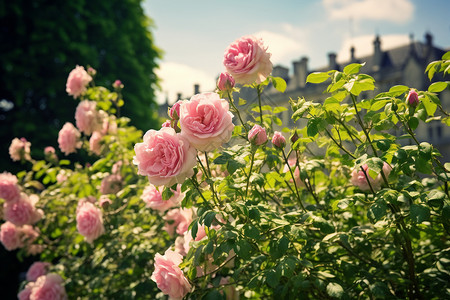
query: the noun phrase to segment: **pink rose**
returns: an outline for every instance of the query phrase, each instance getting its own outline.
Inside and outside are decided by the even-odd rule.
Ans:
[[[27,224],[33,224],[40,220],[42,216],[42,212],[34,207],[34,206],[38,199],[36,195],[31,195],[29,198],[25,193],[21,193],[20,199],[13,201],[4,203],[4,219],[18,226],[21,226]]]
[[[286,146],[286,140],[284,136],[283,136],[281,132],[277,131],[275,131],[272,140],[272,144],[276,147],[282,149]]]
[[[36,284],[33,282],[29,282],[21,292],[19,292],[17,296],[19,300],[30,300],[30,294],[31,296],[32,287]]]
[[[168,249],[163,256],[158,253],[155,256],[155,269],[152,274],[151,279],[156,283],[158,287],[164,294],[168,295],[172,299],[181,299],[191,290],[191,286],[189,282],[179,267],[182,261],[182,256],[179,254],[169,249]]]
[[[122,178],[120,175],[116,174],[112,174],[104,178],[101,183],[100,192],[103,194],[115,194],[121,190],[123,182],[122,183]]]
[[[0,228],[0,240],[6,250],[10,251],[14,250],[23,246],[22,242],[21,241],[21,233],[19,228],[17,227],[12,223],[8,221],[4,223],[3,223]]]
[[[81,148],[82,144],[80,140],[80,136],[81,136],[80,132],[74,127],[72,123],[67,122],[59,132],[58,137],[58,139],[59,147],[64,154],[67,155],[71,153],[75,153],[77,148]]]
[[[18,180],[16,176],[8,172],[4,172],[0,174],[0,198],[2,198],[7,202],[15,201],[16,200],[20,198],[20,189],[18,185]]]
[[[240,84],[251,84],[255,82],[258,84],[264,81],[269,76],[272,71],[273,67],[270,60],[271,54],[267,53],[267,49],[264,45],[262,39],[258,39],[252,36],[244,36],[232,43],[225,51],[223,63],[228,72],[232,75],[236,82]]]
[[[183,235],[187,231],[189,226],[192,221],[192,214],[193,214],[191,209],[181,208],[177,208],[168,211],[164,217],[164,219],[166,222],[164,228],[169,235],[173,235],[176,227],[176,234]],[[169,221],[173,221],[173,223],[169,223]]]
[[[160,211],[165,211],[171,208],[179,205],[184,197],[184,193],[181,192],[181,184],[178,184],[176,190],[170,189],[174,194],[167,200],[163,200],[161,194],[155,186],[150,184],[150,185],[146,186],[144,190],[141,198],[146,204],[146,206],[152,209]]]
[[[30,151],[31,143],[29,142],[24,138],[18,139],[19,138],[14,138],[11,143],[10,147],[9,148],[9,152],[10,156],[13,161],[19,161],[23,159],[26,160],[31,160]]]
[[[48,270],[51,265],[50,263],[45,262],[41,262],[37,261],[39,262],[35,262],[31,265],[26,274],[26,280],[29,281],[36,281],[37,278],[46,274],[47,274]]]
[[[296,158],[292,158],[288,160],[289,168],[286,164],[283,171],[283,172],[287,173],[288,171],[290,175],[289,167],[290,168],[291,168],[295,166],[295,168],[293,171],[295,181],[296,186],[299,187],[305,187],[305,183],[301,180],[300,176],[300,172],[298,167],[296,167]],[[290,182],[294,182],[291,178]]]
[[[29,247],[39,236],[39,232],[38,232],[30,225],[23,225],[20,229],[21,236],[21,240],[23,243],[25,245]]]
[[[257,145],[261,145],[267,142],[267,136],[265,128],[263,128],[259,125],[254,125],[252,129],[249,131],[248,135],[248,139],[252,144]]]
[[[51,146],[48,146],[44,148],[44,154],[47,155],[55,154],[55,148]]]
[[[203,93],[192,96],[189,101],[184,100],[180,108],[180,121],[181,135],[185,137],[194,147],[200,151],[210,151],[218,148],[224,143],[230,140],[234,126],[232,122],[233,115],[229,110],[229,104],[225,99],[221,99],[219,95],[215,93]]]
[[[113,165],[111,169],[112,174],[120,174],[120,170],[123,164],[123,162],[122,161],[118,161],[114,164]]]
[[[99,110],[100,119],[104,120],[103,121],[102,129],[101,132],[103,135],[108,134],[112,135],[117,133],[117,126],[116,117],[112,115],[110,116],[107,115],[107,113],[101,110],[100,112]]]
[[[90,150],[97,155],[100,155],[101,153],[101,143],[102,135],[100,132],[96,131],[94,131],[89,141]]]
[[[80,201],[77,208],[77,213],[76,217],[77,225],[77,229],[80,234],[83,235],[88,243],[92,243],[96,239],[104,233],[104,228],[103,224],[102,213],[100,209],[93,204],[89,202],[84,201]]]
[[[68,172],[66,170],[62,169],[58,172],[58,173],[56,177],[57,182],[60,183],[61,183],[67,180],[68,178]]]
[[[375,191],[380,190],[381,186],[384,181],[381,174],[378,174],[376,178],[372,178],[369,174],[369,168],[367,164],[366,164],[361,167],[364,169],[364,172],[361,169],[361,168],[353,170],[351,176],[351,183],[356,186],[363,191],[368,191],[371,189],[368,182],[364,173],[365,171],[366,174],[369,179],[370,184]],[[384,163],[382,170],[386,177],[388,177],[392,169],[388,163]]]
[[[49,274],[45,275],[39,277],[34,284],[30,285],[29,288],[31,291],[29,295],[30,300],[67,300],[67,295],[64,287],[62,278],[58,275],[54,273]],[[28,284],[26,288],[28,288]]]
[[[113,84],[112,85],[114,89],[123,89],[124,87],[123,83],[119,80],[115,80]]]
[[[163,124],[162,122],[161,128],[166,127],[170,128],[172,125],[171,126],[171,121],[170,120],[166,120]]]
[[[218,80],[217,81],[217,88],[221,91],[231,91],[232,89],[235,85],[235,81],[233,77],[228,73],[226,72],[222,72],[219,76]]]
[[[92,79],[92,78],[85,70],[83,66],[79,66],[77,65],[75,69],[72,70],[69,74],[66,85],[66,92],[70,95],[71,95],[75,98],[76,98],[86,91],[86,87]]]
[[[99,206],[103,208],[107,208],[108,206],[112,204],[112,202],[108,196],[106,195],[101,195],[99,199]]]
[[[90,101],[85,100],[80,102],[76,109],[75,116],[76,121],[76,125],[80,131],[88,135],[92,134],[92,132],[101,130],[103,125],[103,119],[100,113],[96,109],[96,102]]]
[[[414,89],[411,89],[408,94],[407,99],[406,97],[406,102],[409,106],[414,107],[416,107],[420,102],[418,94]]]
[[[173,104],[173,105],[170,109],[168,113],[169,117],[173,120],[178,120],[180,115],[180,108],[182,101],[180,100]]]
[[[194,148],[190,146],[188,139],[176,133],[174,129],[163,127],[159,131],[151,130],[147,131],[143,138],[143,143],[137,143],[134,148],[136,155],[133,162],[138,166],[138,174],[148,176],[149,182],[157,186],[165,185],[166,186],[171,186],[175,183],[183,183],[186,178],[193,175],[193,168],[196,164],[196,158],[197,152]]]

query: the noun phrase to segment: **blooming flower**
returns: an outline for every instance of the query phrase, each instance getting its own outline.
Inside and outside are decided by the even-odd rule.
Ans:
[[[8,172],[2,172],[4,173],[0,173],[0,198],[2,198],[7,202],[8,202],[14,201],[20,198],[20,189],[18,185],[18,180],[16,176]]]
[[[261,145],[267,142],[267,136],[265,128],[263,128],[259,125],[254,125],[252,129],[249,131],[248,135],[248,139],[252,144],[257,145]]]
[[[37,278],[46,274],[47,274],[48,270],[51,265],[51,264],[46,262],[42,262],[38,261],[39,262],[35,262],[31,265],[26,274],[26,280],[29,281],[36,281]]]
[[[273,66],[270,60],[271,54],[267,52],[267,48],[264,46],[263,41],[252,36],[244,36],[233,42],[225,51],[223,63],[228,72],[232,75],[236,83],[243,84],[251,84],[255,82],[258,84],[264,81],[270,74],[272,72]]]
[[[20,238],[21,234],[20,229],[17,227],[12,223],[8,221],[4,223],[3,223],[0,228],[0,241],[7,250],[10,251],[14,250],[20,247],[23,245]]]
[[[76,98],[86,91],[86,87],[92,79],[92,78],[86,71],[83,66],[79,66],[77,65],[75,69],[72,70],[69,74],[66,85],[66,92],[70,95],[71,95],[75,98]]]
[[[44,275],[37,278],[35,282],[27,284],[24,290],[19,293],[18,296],[19,300],[23,300],[27,299],[32,300],[67,300],[67,295],[64,287],[62,278],[57,274],[53,273],[49,273],[51,274]]]
[[[136,155],[133,162],[138,166],[138,174],[148,176],[149,182],[157,186],[165,185],[170,186],[176,183],[183,183],[185,178],[193,175],[193,168],[196,164],[196,157],[197,151],[192,147],[187,139],[177,134],[173,128],[163,127],[159,131],[151,130],[147,131],[143,138],[143,143],[137,143],[134,148]]]
[[[96,239],[104,233],[104,228],[103,224],[102,213],[100,209],[90,202],[80,201],[77,208],[77,213],[76,217],[77,225],[77,229],[80,234],[83,235],[88,243],[92,243]]]
[[[121,190],[122,186],[122,178],[120,175],[116,174],[111,174],[103,179],[101,183],[100,192],[103,194],[115,194]]]
[[[189,226],[192,221],[192,210],[184,208],[177,208],[168,211],[164,217],[166,221],[164,228],[169,235],[173,235],[176,227],[176,234],[183,235],[187,231]],[[174,221],[170,224],[169,221]]]
[[[27,224],[33,224],[40,220],[42,216],[42,211],[35,209],[35,204],[38,200],[37,195],[32,195],[29,197],[25,193],[21,193],[20,198],[14,201],[4,203],[4,216],[5,220],[9,221],[14,224],[20,226]]]
[[[77,148],[81,148],[82,143],[80,140],[81,133],[74,127],[72,123],[67,122],[59,132],[58,137],[58,141],[59,147],[64,154],[67,155],[71,153],[75,153]]]
[[[171,190],[174,194],[167,200],[163,200],[161,194],[155,186],[150,184],[150,185],[146,186],[143,192],[141,199],[145,202],[147,207],[155,210],[164,211],[168,210],[170,208],[180,205],[181,202],[185,194],[181,192],[181,184],[178,184],[176,190]]]
[[[227,72],[222,72],[219,76],[218,80],[217,81],[217,86],[220,91],[230,91],[235,85],[235,81],[233,77]]]
[[[13,161],[19,161],[23,159],[26,160],[31,160],[30,151],[31,143],[26,140],[25,138],[14,138],[11,143],[10,147],[9,148],[9,152],[10,156]]]
[[[275,131],[273,136],[272,139],[272,144],[276,147],[282,149],[286,146],[286,140],[284,136],[283,136],[281,132],[277,131]]]
[[[210,151],[219,147],[230,140],[234,126],[232,122],[233,115],[229,110],[229,104],[225,99],[221,99],[219,95],[215,93],[201,93],[191,97],[190,101],[184,100],[180,108],[180,121],[181,135],[185,137],[194,147],[200,151]]]
[[[158,287],[164,294],[168,295],[172,299],[181,299],[190,291],[191,287],[190,283],[184,275],[182,271],[179,267],[179,265],[182,261],[182,256],[179,254],[169,249],[167,249],[164,255],[160,255],[158,252],[155,256],[155,269],[152,274],[151,279],[156,283]]]
[[[98,131],[94,131],[92,135],[89,140],[89,146],[91,151],[97,155],[100,155],[101,153],[101,144],[102,134]]]
[[[96,109],[96,102],[90,101],[85,100],[80,102],[76,109],[75,115],[76,125],[80,131],[88,135],[92,134],[92,132],[101,130],[103,125],[103,118]]]
[[[377,175],[375,179],[369,175],[369,168],[367,164],[362,166],[363,170],[359,169],[353,169],[351,176],[351,183],[356,186],[363,191],[369,191],[371,185],[374,191],[380,190],[383,180],[381,173]],[[388,177],[392,169],[389,164],[385,163],[384,164],[382,169],[385,176]],[[370,185],[367,180],[368,177]],[[367,174],[367,179],[366,177]]]

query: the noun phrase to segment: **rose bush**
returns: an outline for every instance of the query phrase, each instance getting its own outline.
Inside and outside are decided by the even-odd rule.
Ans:
[[[125,103],[120,93],[123,86],[116,84],[113,91],[95,85],[92,79],[76,97],[80,102],[91,101],[88,114],[78,114],[78,119],[98,114],[102,119],[90,130],[90,122],[65,123],[58,137],[60,151],[51,151],[40,161],[25,156],[29,145],[13,141],[13,158],[23,163],[25,170],[15,175],[3,172],[0,176],[0,195],[3,205],[0,241],[7,250],[19,249],[19,256],[32,255],[46,266],[32,267],[18,294],[19,299],[167,299],[268,299],[278,297],[282,299],[399,299],[436,299],[449,297],[450,200],[449,191],[450,164],[440,160],[439,151],[429,143],[418,141],[414,132],[420,122],[440,121],[446,126],[450,125],[450,118],[436,94],[449,87],[447,82],[435,82],[425,91],[417,91],[405,86],[396,86],[370,99],[360,99],[359,94],[375,89],[375,79],[362,73],[363,64],[351,64],[343,69],[309,74],[308,83],[322,84],[329,96],[324,102],[301,98],[290,100],[294,126],[282,123],[278,114],[288,109],[264,102],[262,95],[268,86],[283,92],[287,85],[282,79],[270,76],[270,56],[259,40],[245,36],[229,47],[225,67],[236,66],[236,72],[228,71],[237,82],[254,89],[258,100],[246,105],[244,99],[235,102],[240,87],[222,82],[215,93],[203,93],[175,104],[168,112],[168,120],[160,130],[150,129],[145,134],[128,125],[129,119],[118,114]],[[427,68],[431,77],[437,72],[447,77],[450,61],[450,52]],[[77,162],[79,152],[90,159]],[[404,136],[413,142],[406,145]]]

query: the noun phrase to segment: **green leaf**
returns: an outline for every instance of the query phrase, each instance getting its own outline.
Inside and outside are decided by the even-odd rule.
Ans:
[[[307,76],[306,82],[315,83],[321,83],[327,80],[329,77],[328,73],[324,72],[313,72]]]
[[[316,136],[319,132],[320,131],[324,129],[326,125],[326,123],[323,119],[319,118],[313,118],[308,120],[307,129],[307,135],[312,137]]]
[[[450,60],[450,51],[446,52],[442,57],[442,60]]]
[[[239,106],[245,105],[247,102],[245,99],[241,98],[239,98],[238,103]]]
[[[367,213],[367,216],[374,222],[376,222],[383,218],[386,214],[387,210],[387,206],[385,202],[380,200],[379,200],[372,204]]]
[[[271,77],[273,85],[279,92],[284,93],[284,92],[286,89],[287,85],[284,79],[280,77]]]
[[[394,86],[389,89],[389,93],[392,93],[394,97],[395,96],[398,96],[410,90],[411,89],[407,86],[401,85],[398,85]]]
[[[422,102],[428,115],[429,116],[433,116],[437,108],[437,104],[433,102],[431,98],[427,95],[424,95],[426,96],[422,98]]]
[[[220,293],[218,290],[211,290],[201,299],[204,300],[225,300],[226,298],[225,294]]]
[[[430,209],[427,207],[422,205],[412,204],[410,208],[410,217],[412,221],[419,224],[429,219],[430,215]]]
[[[342,286],[337,283],[330,282],[327,286],[326,289],[328,295],[335,298],[341,298],[343,295],[344,291],[342,287]]]
[[[252,247],[250,243],[249,243],[245,240],[242,239],[237,242],[236,247],[237,253],[241,258],[246,260],[250,258],[251,257],[251,253]]]
[[[408,120],[408,123],[412,130],[414,130],[418,127],[419,123],[419,122],[418,118],[417,118],[413,116]]]
[[[276,114],[287,110],[287,108],[285,107],[275,107],[273,111],[274,114]]]
[[[435,93],[440,92],[446,89],[448,85],[448,82],[435,82],[428,87],[428,91],[430,92],[434,92]]]
[[[279,281],[279,277],[275,271],[273,270],[269,270],[266,274],[266,281],[269,286],[273,288],[274,288],[278,285]]]
[[[349,65],[348,65],[343,69],[343,73],[350,75],[351,74],[357,73],[361,70],[359,69],[365,65],[365,63],[360,64],[358,63],[353,63]]]
[[[254,226],[250,224],[248,224],[244,226],[244,232],[245,236],[250,238],[258,240],[260,237],[260,233],[258,229]]]

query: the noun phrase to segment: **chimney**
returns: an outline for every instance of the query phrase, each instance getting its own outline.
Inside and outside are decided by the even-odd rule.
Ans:
[[[290,77],[288,77],[288,72],[289,72],[288,68],[283,67],[278,65],[273,68],[272,75],[275,77],[280,77],[286,80]]]
[[[350,49],[351,59],[350,57],[350,62],[356,62],[355,52],[355,48],[353,45]]]
[[[201,93],[200,92],[200,88],[199,84],[194,84],[194,95]]]
[[[432,53],[433,43],[433,35],[432,37],[431,33],[427,32],[425,35],[425,56],[427,57]]]
[[[329,62],[329,69],[337,69],[336,57],[337,57],[336,53],[333,52],[328,54]]]
[[[294,74],[295,86],[301,88],[305,86],[306,84],[306,80],[308,73],[307,65],[308,59],[307,57],[303,57],[298,61],[293,63],[294,69]]]
[[[377,35],[373,43],[374,45],[374,56],[373,54],[374,60],[374,67],[379,69],[380,65],[381,65],[382,59],[381,43],[379,35]]]
[[[177,100],[175,101],[178,101],[182,99],[182,94],[181,93],[177,93]]]

